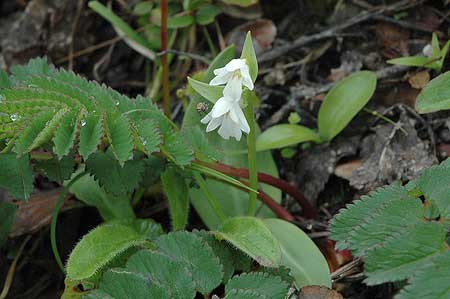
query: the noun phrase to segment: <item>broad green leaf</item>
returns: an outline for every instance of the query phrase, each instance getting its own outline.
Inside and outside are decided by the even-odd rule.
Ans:
[[[73,155],[68,155],[59,160],[56,156],[49,160],[43,160],[35,162],[35,168],[44,174],[49,180],[61,183],[70,178],[73,173],[75,169],[75,163]]]
[[[169,17],[168,19],[167,26],[169,29],[173,29],[184,28],[194,24],[194,17],[190,15],[179,15],[181,16],[177,16]]]
[[[172,298],[166,290],[162,286],[152,283],[140,274],[130,272],[124,269],[112,269],[105,272],[100,283],[99,289],[92,292],[84,296],[83,299],[122,299],[147,298],[170,299]]]
[[[223,93],[224,87],[222,86],[213,86],[196,80],[188,77],[188,81],[191,87],[198,93],[203,97],[208,100],[212,103],[214,103],[219,99],[223,97]]]
[[[28,155],[25,155],[19,158],[17,158],[16,154],[0,154],[0,187],[8,192],[12,197],[20,199],[28,199],[31,194],[33,190],[33,176]]]
[[[254,272],[252,273],[244,273],[238,276],[234,276],[229,282],[226,286],[225,291],[226,294],[236,291],[240,292],[243,291],[250,291],[257,294],[263,298],[280,299],[285,299],[289,291],[290,285],[283,281],[279,277],[271,275],[267,273],[261,272]]]
[[[124,219],[133,218],[135,217],[131,204],[131,199],[127,196],[114,196],[110,193],[106,193],[98,184],[92,176],[85,175],[77,181],[70,187],[69,191],[75,195],[79,200],[83,201],[87,205],[96,207],[104,220]]]
[[[221,283],[223,274],[223,268],[218,259],[209,245],[199,237],[187,232],[174,232],[160,237],[155,241],[158,251],[166,255],[176,262],[188,269],[191,274],[197,290],[203,294],[208,294]]]
[[[216,16],[222,13],[222,9],[216,5],[212,4],[207,4],[202,6],[196,11],[195,16],[195,20],[197,24],[202,25],[206,25],[211,23],[215,21]]]
[[[248,64],[249,68],[250,75],[253,82],[255,82],[258,74],[258,65],[255,51],[253,45],[252,39],[250,31],[247,33],[242,52],[241,57],[241,58],[245,59],[247,64]]]
[[[419,113],[428,113],[437,111],[450,109],[450,71],[442,74],[430,81],[424,89],[420,93],[417,98],[416,103],[416,108]]]
[[[387,61],[387,63],[392,64],[409,66],[422,67],[429,67],[434,68],[435,64],[436,63],[433,63],[434,58],[430,58],[423,56],[412,56],[408,57],[404,57],[392,59]]]
[[[114,116],[107,117],[107,124],[106,131],[111,145],[112,151],[117,160],[122,163],[130,159],[134,145],[133,139],[131,135],[130,125],[129,121],[126,116],[122,115],[118,117],[112,117]]]
[[[320,137],[315,131],[308,128],[300,125],[290,124],[279,124],[271,127],[258,136],[256,143],[257,150],[260,151],[272,149],[280,148],[292,145],[303,142],[312,141],[318,143],[320,142]]]
[[[450,251],[446,251],[446,252],[434,258],[432,262],[421,270],[408,281],[408,285],[397,295],[396,294],[395,299],[445,299],[450,297],[450,289],[449,285],[450,277]]]
[[[296,226],[288,222],[278,219],[263,219],[264,223],[281,245],[281,265],[288,267],[291,271],[291,275],[295,278],[295,285],[299,288],[309,285],[319,285],[331,287],[331,278],[327,262],[321,252],[311,239],[300,229]]]
[[[234,217],[225,221],[219,230],[214,233],[219,240],[225,240],[250,256],[260,264],[267,267],[278,267],[281,262],[281,251],[280,244],[271,232],[260,219],[253,217]]]
[[[82,280],[91,278],[93,276],[115,258],[125,251],[132,247],[145,244],[146,240],[131,227],[117,224],[105,224],[96,228],[83,237],[71,253],[67,265],[67,277],[73,280]]]
[[[184,299],[191,299],[195,297],[196,291],[196,287],[190,273],[187,268],[183,267],[185,264],[179,263],[164,254],[157,252],[152,252],[148,250],[142,250],[132,255],[126,265],[127,269],[137,273],[141,275],[150,281],[164,287],[170,295],[171,298]]]
[[[97,147],[100,142],[100,140],[103,135],[103,124],[102,126],[103,118],[99,114],[91,113],[86,118],[81,120],[80,139],[79,148],[79,152],[84,159],[84,161],[88,159],[89,155],[96,151],[97,151]]]
[[[0,248],[2,247],[7,240],[10,232],[13,226],[15,218],[17,207],[15,204],[8,202],[0,202],[0,219],[2,219],[0,222]]]
[[[92,154],[86,162],[86,167],[90,174],[91,174],[99,181],[99,185],[105,188],[106,191],[114,195],[121,195],[130,194],[138,187],[139,183],[142,179],[142,175],[144,171],[144,162],[137,160],[130,160],[126,162],[121,166],[109,149],[107,153],[99,152]]]
[[[445,250],[445,240],[447,231],[446,227],[442,223],[434,222],[424,222],[417,225],[411,230],[386,242],[383,247],[378,248],[370,252],[365,259],[365,273],[367,277],[365,281],[368,285],[378,284],[390,281],[398,281],[406,279],[413,273],[430,264],[434,257]]]
[[[220,0],[223,2],[227,4],[240,6],[245,7],[253,5],[259,2],[259,0]]]
[[[56,130],[53,140],[54,146],[54,151],[60,159],[67,155],[72,147],[73,147],[76,135],[78,122],[78,113],[75,111],[65,114],[61,121],[59,126]]]
[[[164,191],[167,196],[168,201],[172,227],[173,230],[180,230],[184,229],[187,224],[189,211],[189,188],[182,173],[179,172],[176,168],[172,167],[168,167],[161,176],[162,186],[163,184]]]
[[[141,16],[151,13],[150,12],[153,7],[153,3],[149,1],[143,1],[136,4],[133,9],[133,13],[136,15]]]
[[[338,82],[327,94],[319,110],[318,121],[319,134],[324,141],[328,141],[332,139],[348,125],[348,124],[366,104],[372,96],[375,90],[377,81],[375,73],[368,71],[361,71],[351,75]]]

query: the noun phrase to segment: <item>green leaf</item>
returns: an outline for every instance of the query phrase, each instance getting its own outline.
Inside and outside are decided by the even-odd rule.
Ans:
[[[4,245],[8,238],[8,236],[14,224],[17,207],[15,204],[8,202],[0,202],[0,219],[2,219],[2,221],[0,221],[0,248]]]
[[[210,246],[201,239],[201,238],[186,232],[175,232],[162,236],[155,241],[158,251],[159,251],[168,256],[173,260],[181,264],[188,269],[191,274],[197,290],[203,294],[208,294],[220,284],[222,280],[222,266]]]
[[[89,155],[96,151],[97,151],[97,147],[103,134],[102,117],[98,114],[93,113],[88,115],[85,120],[81,120],[80,141],[79,148],[79,152],[84,159],[84,161],[88,159]]]
[[[46,127],[48,122],[52,119],[53,113],[52,111],[48,111],[42,113],[35,118],[25,129],[15,142],[15,146],[14,150],[17,154],[22,155],[30,151],[33,145],[37,139],[39,135]]]
[[[181,167],[189,165],[194,158],[194,153],[191,147],[184,141],[184,137],[181,132],[171,132],[164,135],[164,141],[163,148],[165,151],[171,158],[174,163]]]
[[[280,148],[292,145],[299,143],[308,141],[312,141],[318,143],[320,142],[320,137],[315,131],[308,128],[300,125],[288,124],[279,124],[271,127],[265,131],[257,138],[256,145],[258,151]]]
[[[25,65],[16,65],[11,68],[11,72],[13,76],[14,81],[25,81],[31,77],[36,75],[40,75],[51,76],[53,73],[53,69],[49,65],[46,57],[42,58],[38,58],[32,59]]]
[[[450,252],[448,251],[440,255],[433,259],[432,262],[415,275],[409,281],[409,283],[394,299],[445,299],[449,297],[450,291],[448,280],[450,280],[450,272],[447,270],[450,269]]]
[[[223,93],[224,87],[222,86],[213,86],[196,80],[189,77],[188,76],[188,81],[191,87],[198,93],[203,97],[208,100],[212,103],[214,103],[219,99],[223,97]]]
[[[67,155],[72,147],[73,147],[76,135],[78,122],[78,114],[75,110],[73,112],[65,114],[63,118],[61,119],[59,127],[57,128],[53,139],[54,147],[54,151],[60,159]]]
[[[107,117],[107,126],[106,131],[111,145],[112,151],[117,160],[122,163],[130,159],[131,154],[134,147],[134,143],[131,135],[130,124],[126,116],[122,115],[118,117]]]
[[[38,170],[42,172],[45,176],[51,180],[62,184],[65,180],[69,179],[74,171],[75,167],[75,162],[72,154],[64,157],[60,160],[55,157],[49,160],[36,161],[35,166]]]
[[[167,196],[168,201],[172,227],[173,230],[180,230],[184,229],[187,224],[189,211],[189,188],[182,173],[181,173],[174,167],[168,167],[161,176],[162,186],[163,184],[164,191]]]
[[[225,221],[219,231],[214,232],[216,236],[219,240],[225,240],[250,256],[260,264],[267,267],[277,267],[280,265],[282,256],[280,245],[278,241],[260,219],[253,217],[234,217]]]
[[[417,98],[416,103],[416,108],[419,113],[428,113],[437,111],[450,109],[450,71],[440,75],[429,82],[425,88],[421,91]]]
[[[423,56],[411,56],[409,57],[404,57],[392,59],[387,61],[387,63],[391,64],[408,66],[421,67],[427,67],[434,68],[435,64],[433,62],[435,58],[430,58]]]
[[[243,290],[231,290],[226,296],[224,299],[266,299],[270,299],[270,297],[262,296],[259,293],[251,291]]]
[[[141,121],[135,125],[136,130],[138,135],[136,143],[142,147],[142,151],[149,155],[159,150],[159,146],[162,142],[162,137],[157,125],[151,121]]]
[[[121,269],[111,269],[104,274],[100,283],[99,289],[92,292],[84,296],[83,299],[115,299],[148,298],[171,299],[168,292],[162,287],[156,284],[149,282],[144,276]]]
[[[202,77],[202,82],[206,82],[208,83],[215,77],[214,73],[213,73],[215,69],[223,67],[236,56],[236,52],[235,47],[234,45],[230,45],[218,54],[215,58],[210,64],[205,72]]]
[[[254,272],[252,273],[245,273],[238,276],[234,276],[226,286],[225,293],[229,293],[233,291],[250,291],[261,296],[273,299],[285,299],[288,293],[290,286],[286,282],[282,281],[280,277],[273,276],[263,272]]]
[[[106,193],[99,185],[92,176],[85,175],[77,181],[70,187],[69,191],[75,195],[79,200],[83,201],[87,205],[96,207],[104,220],[124,219],[133,218],[135,217],[131,204],[131,199],[127,196],[114,196],[110,193]]]
[[[197,24],[202,25],[206,25],[211,23],[215,21],[216,16],[222,13],[222,9],[216,5],[212,4],[207,4],[200,7],[195,14],[195,19]]]
[[[0,91],[4,88],[10,88],[14,85],[13,84],[9,78],[6,72],[2,70],[0,70]],[[1,92],[0,94],[1,95]],[[1,99],[1,96],[0,97]]]
[[[227,4],[240,6],[245,7],[253,5],[259,2],[259,0],[220,0],[223,2]]]
[[[398,281],[408,278],[413,273],[424,267],[429,265],[433,258],[445,249],[444,245],[447,231],[446,227],[442,223],[432,222],[424,222],[418,224],[411,230],[402,235],[392,239],[386,242],[383,247],[377,248],[369,253],[365,259],[365,273],[368,277],[365,281],[368,285],[372,285],[390,281]]]
[[[61,122],[61,120],[65,115],[68,111],[67,109],[63,108],[56,112],[50,120],[46,123],[44,128],[37,136],[33,142],[28,149],[28,151],[30,151],[39,147],[51,140],[54,135],[54,134]]]
[[[281,265],[288,267],[291,271],[291,275],[295,278],[295,284],[299,289],[305,286],[312,285],[319,285],[331,287],[331,279],[328,264],[321,252],[311,239],[300,229],[291,223],[278,219],[263,219],[264,223],[281,245]]]
[[[142,16],[150,13],[150,12],[153,7],[153,3],[149,1],[143,1],[136,4],[133,9],[133,14],[140,16]]]
[[[133,228],[127,226],[116,224],[104,224],[96,228],[82,238],[70,255],[67,265],[67,278],[74,280],[82,280],[91,278],[104,267],[122,253],[132,247],[143,245],[146,242],[143,237],[136,232]]]
[[[196,293],[196,287],[189,271],[181,264],[167,256],[158,252],[151,252],[147,250],[142,250],[132,255],[127,264],[127,269],[137,273],[143,276],[148,280],[164,287],[170,295],[170,298],[185,299],[191,299],[195,297]]]
[[[195,21],[193,16],[189,15],[179,15],[181,16],[177,16],[169,17],[168,19],[167,26],[169,29],[173,29],[184,28],[194,24]]]
[[[246,60],[246,62],[249,67],[250,76],[253,82],[255,82],[258,74],[258,65],[255,51],[253,45],[252,39],[250,31],[248,32],[247,33],[246,38],[244,42],[241,58]]]
[[[89,159],[86,162],[87,169],[99,182],[100,186],[104,187],[106,191],[114,195],[123,195],[132,193],[138,186],[140,181],[142,180],[142,175],[144,171],[144,161],[132,160],[125,162],[122,167],[109,150],[107,153],[101,152],[97,152],[91,155]]]
[[[0,187],[7,191],[12,197],[20,199],[28,199],[31,194],[33,190],[33,176],[32,171],[29,164],[29,158],[27,154],[19,158],[14,154],[0,154]]]
[[[324,100],[319,111],[318,122],[319,133],[323,140],[328,141],[332,139],[348,125],[348,124],[366,104],[372,96],[375,90],[377,81],[376,74],[369,71],[361,71],[353,74],[340,81],[329,91]]]

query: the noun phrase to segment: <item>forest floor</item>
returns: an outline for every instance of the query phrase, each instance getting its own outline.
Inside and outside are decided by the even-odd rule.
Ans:
[[[391,298],[397,289],[391,283],[371,288],[363,284],[362,266],[356,262],[343,274],[341,266],[350,260],[348,256],[334,251],[327,229],[329,220],[346,204],[379,187],[397,180],[405,182],[416,177],[420,172],[450,155],[450,118],[447,112],[418,115],[414,108],[418,92],[438,73],[422,68],[395,66],[386,63],[388,59],[420,54],[435,31],[443,45],[448,39],[450,20],[450,9],[445,1],[380,1],[376,0],[316,1],[299,0],[279,1],[262,0],[260,4],[244,9],[228,6],[226,13],[218,16],[216,22],[206,27],[213,42],[220,48],[220,42],[242,44],[246,30],[252,30],[258,45],[259,77],[255,88],[262,101],[256,118],[262,129],[281,123],[287,123],[290,114],[295,111],[301,118],[300,123],[309,127],[316,127],[318,109],[327,91],[341,78],[362,69],[375,71],[378,77],[377,89],[365,110],[361,112],[339,136],[329,143],[320,145],[304,144],[273,153],[281,177],[297,187],[318,211],[319,217],[313,221],[303,218],[300,206],[288,197],[282,203],[297,219],[296,223],[318,244],[326,256],[336,280],[334,287],[346,298],[356,299]],[[7,70],[13,65],[26,63],[31,57],[46,56],[55,65],[73,70],[90,79],[96,80],[129,95],[149,94],[148,65],[145,58],[126,44],[106,21],[89,9],[83,0],[0,0],[0,68]],[[28,244],[18,265],[8,298],[59,298],[64,286],[64,277],[53,258],[49,237],[49,221],[58,190],[56,186],[40,178],[35,178],[38,189],[30,201],[24,203],[7,245],[0,252],[0,278],[3,283],[10,264],[20,245],[27,238]],[[66,256],[79,238],[102,220],[94,208],[72,208],[61,216],[58,228],[60,249]],[[203,30],[198,28],[192,32],[197,37],[186,49],[193,56],[170,66],[173,99],[178,89],[186,86],[186,76],[206,67],[205,61],[213,58]],[[138,214],[164,221],[168,217],[167,206],[162,198],[144,200]],[[132,25],[135,19],[126,8],[139,1],[113,1],[115,11]],[[182,100],[173,105],[173,117],[178,122],[182,117]],[[193,213],[190,228],[201,226],[199,218]],[[374,111],[388,118],[391,122],[374,115]]]

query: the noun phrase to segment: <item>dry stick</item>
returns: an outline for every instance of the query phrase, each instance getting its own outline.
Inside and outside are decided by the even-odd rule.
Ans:
[[[170,93],[169,80],[168,57],[167,51],[168,39],[167,23],[168,17],[168,0],[161,0],[161,48],[163,53],[165,53],[161,56],[162,70],[162,75],[163,97],[163,108],[165,115],[170,117],[170,109],[171,111],[170,102]]]
[[[73,63],[74,46],[74,42],[75,36],[81,15],[83,10],[84,0],[78,0],[77,10],[76,13],[72,26],[71,34],[70,35],[71,39],[69,47],[69,53],[68,57],[69,59],[68,68],[69,70],[73,70]]]
[[[259,57],[258,62],[261,63],[270,61],[280,57],[295,49],[299,48],[313,42],[327,38],[335,36],[339,32],[349,27],[370,19],[383,13],[393,11],[398,9],[405,5],[409,4],[411,2],[408,0],[403,0],[391,5],[384,7],[376,9],[373,11],[365,11],[343,23],[332,27],[319,33],[308,36],[302,36],[298,38],[291,43],[275,48],[270,51],[263,54]],[[417,1],[417,4],[419,4],[424,1]]]
[[[305,217],[309,219],[313,219],[317,217],[317,212],[314,208],[304,196],[304,195],[289,183],[279,178],[272,176],[268,174],[258,172],[258,181],[276,187],[281,190],[285,192],[291,196],[300,204],[304,211]],[[220,163],[209,163],[197,161],[199,163],[216,170],[228,175],[249,179],[249,174],[248,169],[242,168],[238,168],[228,165]],[[278,207],[279,204],[275,202]]]

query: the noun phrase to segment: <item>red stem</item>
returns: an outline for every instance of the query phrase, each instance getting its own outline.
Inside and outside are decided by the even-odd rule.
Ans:
[[[168,56],[167,52],[168,44],[168,32],[167,28],[168,12],[168,0],[161,0],[161,49],[164,54],[161,56],[162,74],[163,99],[163,109],[166,116],[170,117],[170,110],[171,112],[170,101],[169,79]]]
[[[317,212],[315,209],[304,196],[304,195],[289,183],[279,178],[270,175],[265,173],[258,173],[258,181],[276,187],[281,190],[285,192],[294,198],[301,206],[304,212],[304,216],[309,219],[313,219],[317,217]],[[196,162],[216,170],[228,175],[244,178],[248,179],[249,175],[248,169],[242,168],[238,168],[228,165],[220,163],[208,163],[200,161]]]

